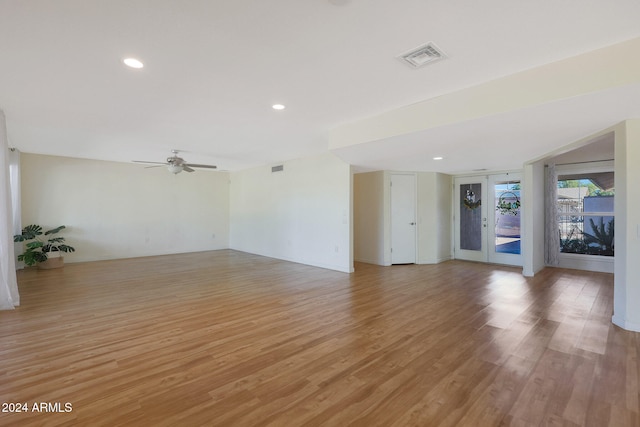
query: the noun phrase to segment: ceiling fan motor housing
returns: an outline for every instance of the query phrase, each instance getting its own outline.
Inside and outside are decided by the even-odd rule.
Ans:
[[[181,165],[185,162],[184,161],[182,158],[175,156],[171,157],[169,157],[167,158],[167,162],[168,164]]]

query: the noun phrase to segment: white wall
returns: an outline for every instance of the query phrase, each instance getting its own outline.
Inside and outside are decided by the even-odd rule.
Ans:
[[[230,210],[230,248],[242,251],[346,272],[353,272],[353,257],[351,247],[351,166],[329,153],[321,155],[284,162],[284,171],[272,173],[270,167],[265,166],[231,173]]]
[[[199,171],[174,175],[163,168],[146,169],[141,165],[50,156],[23,153],[21,157],[22,191],[22,225],[37,223],[45,227],[68,226],[63,235],[76,252],[64,256],[68,262],[75,262],[221,249],[228,247],[229,220],[229,195],[228,172]]]
[[[417,264],[432,264],[451,259],[451,252],[452,214],[451,210],[452,184],[451,176],[433,172],[422,172],[418,174],[418,198],[417,202],[418,208],[418,255]]]
[[[523,275],[530,277],[544,268],[545,264],[544,255],[544,238],[545,216],[544,203],[545,173],[544,162],[542,160],[524,165],[522,183],[522,249]]]
[[[616,191],[615,204],[615,242],[616,248],[614,272],[614,313],[612,319],[613,323],[628,330],[640,331],[640,196],[640,169],[638,165],[640,161],[640,119],[627,121],[615,127],[615,187]]]
[[[354,261],[380,265],[385,265],[385,247],[384,243],[385,227],[385,194],[389,195],[385,190],[385,174],[382,170],[377,172],[359,173],[354,175],[353,201],[354,205]]]

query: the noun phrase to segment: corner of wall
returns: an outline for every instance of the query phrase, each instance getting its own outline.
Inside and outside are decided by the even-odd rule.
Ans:
[[[613,315],[612,318],[612,323],[617,326],[623,329],[634,332],[640,332],[640,323],[636,323],[628,321],[628,320],[623,318],[620,316]]]
[[[522,209],[523,213],[522,244],[523,275],[527,277],[532,277],[544,268],[544,160],[539,160],[532,163],[525,164],[523,168],[522,187]]]

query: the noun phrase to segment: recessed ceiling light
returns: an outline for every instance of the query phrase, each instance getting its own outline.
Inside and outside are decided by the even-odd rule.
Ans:
[[[129,67],[139,69],[144,67],[143,63],[137,59],[133,58],[124,58],[123,63]]]
[[[284,105],[280,104],[276,104],[272,105],[272,108],[276,110],[284,110],[286,107]]]
[[[443,160],[443,157],[439,156],[435,157],[433,157],[433,160]]]

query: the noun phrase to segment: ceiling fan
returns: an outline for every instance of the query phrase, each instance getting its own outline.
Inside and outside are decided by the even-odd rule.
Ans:
[[[158,166],[148,166],[151,167],[155,167],[166,166],[169,171],[175,174],[177,174],[183,171],[190,172],[194,172],[194,168],[217,169],[217,166],[213,165],[198,164],[188,163],[182,158],[178,156],[180,150],[172,150],[173,156],[167,158],[165,163],[158,162],[142,161],[132,161],[137,163],[154,164]]]

